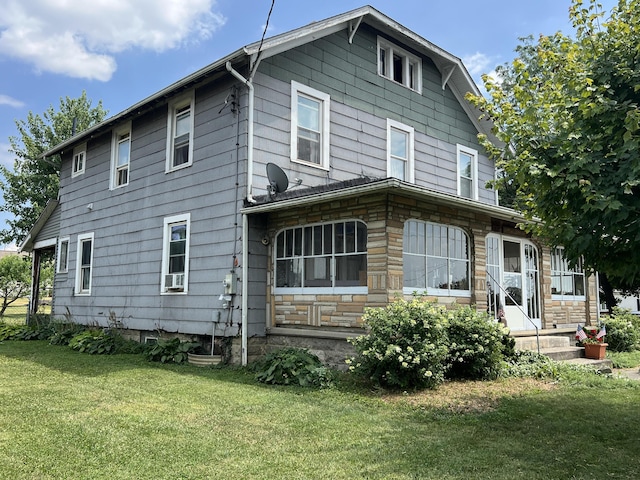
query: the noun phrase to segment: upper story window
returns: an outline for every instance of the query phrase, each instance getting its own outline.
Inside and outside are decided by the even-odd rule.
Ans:
[[[74,148],[73,152],[72,169],[72,177],[74,177],[82,174],[85,172],[86,160],[86,143]]]
[[[585,276],[581,258],[572,268],[564,257],[564,248],[558,247],[552,250],[551,255],[552,293],[553,298],[560,299],[585,300]]]
[[[68,263],[69,241],[70,241],[69,237],[65,237],[60,239],[58,244],[57,266],[56,271],[59,273],[68,273]]]
[[[131,124],[129,123],[124,126],[113,131],[112,139],[111,158],[111,188],[114,189],[129,184],[129,179],[131,140]]]
[[[469,240],[467,235],[461,228],[415,220],[409,220],[404,224],[403,256],[404,293],[408,294],[417,291],[425,291],[429,294],[452,296],[470,296],[470,273]]]
[[[93,257],[94,233],[87,233],[78,236],[77,253],[75,291],[76,295],[91,295],[92,277]]]
[[[387,119],[387,176],[397,178],[404,181],[410,182],[414,182],[414,128],[390,119]]]
[[[167,172],[186,167],[191,165],[193,160],[193,142],[194,120],[194,98],[193,93],[190,96],[181,98],[169,104],[167,132],[167,161],[166,170]]]
[[[341,292],[359,292],[366,293],[367,283],[367,227],[362,221],[349,221],[310,225],[285,229],[277,234],[275,248],[275,279],[276,291],[283,293],[288,291],[308,293],[332,291]]]
[[[478,200],[478,194],[477,165],[478,153],[476,150],[459,145],[457,145],[457,168],[458,180],[457,184],[458,188],[458,195],[467,198]]]
[[[330,100],[329,95],[293,81],[291,87],[291,160],[329,170]]]
[[[385,39],[378,37],[378,74],[415,91],[421,94],[422,84],[422,80],[421,62],[420,58],[410,53]]]
[[[161,293],[186,293],[188,289],[189,249],[190,227],[190,213],[164,218],[162,276]]]

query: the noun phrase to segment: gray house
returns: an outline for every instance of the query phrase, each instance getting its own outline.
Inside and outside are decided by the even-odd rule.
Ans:
[[[478,90],[461,60],[368,6],[247,46],[211,64],[45,153],[62,157],[60,190],[21,247],[32,252],[55,249],[57,261],[52,312],[80,323],[103,325],[117,320],[141,341],[159,334],[197,336],[207,341],[228,338],[238,363],[274,344],[310,345],[330,356],[348,337],[361,333],[364,306],[382,306],[397,297],[419,292],[441,303],[471,304],[505,318],[512,330],[555,327],[584,321],[597,313],[595,282],[578,268],[568,268],[560,248],[553,251],[516,229],[517,213],[498,205],[496,192],[485,186],[494,176],[494,165],[477,141],[479,131],[492,137],[490,124],[463,97]]]

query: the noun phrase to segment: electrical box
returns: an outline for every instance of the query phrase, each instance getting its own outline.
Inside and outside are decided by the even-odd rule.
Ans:
[[[232,295],[236,294],[237,276],[235,273],[228,273],[223,281],[224,293],[226,295]]]

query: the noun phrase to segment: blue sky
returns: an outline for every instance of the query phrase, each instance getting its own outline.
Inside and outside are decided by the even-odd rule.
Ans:
[[[95,104],[100,100],[112,116],[200,68],[248,44],[260,39],[272,0],[53,0],[0,0],[0,123],[0,164],[12,166],[13,158],[8,152],[8,137],[17,135],[15,120],[26,118],[29,111],[40,115],[51,105],[57,108],[61,97],[78,97],[84,89]],[[512,60],[519,37],[572,31],[568,19],[569,0],[395,0],[370,0],[369,4],[423,37],[462,59],[470,72],[479,83],[480,74],[491,72],[496,66]],[[276,0],[269,24],[268,37],[365,5],[366,0]],[[602,0],[605,10],[609,10],[616,2],[612,0]],[[7,215],[0,211],[0,226],[4,229]]]

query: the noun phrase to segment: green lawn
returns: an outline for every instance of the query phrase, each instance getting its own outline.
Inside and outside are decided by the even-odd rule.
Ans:
[[[362,392],[347,384],[329,390],[271,387],[254,383],[252,376],[241,370],[171,366],[147,363],[140,355],[91,356],[41,342],[8,341],[0,344],[0,478],[14,479],[398,479],[565,479],[640,478],[640,382],[596,378],[588,385],[561,382],[560,386],[517,380],[496,382],[447,384],[434,393],[395,395]]]

